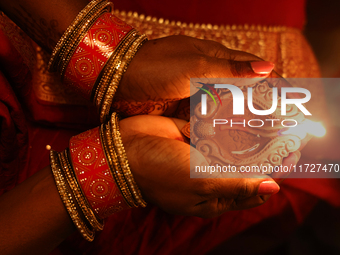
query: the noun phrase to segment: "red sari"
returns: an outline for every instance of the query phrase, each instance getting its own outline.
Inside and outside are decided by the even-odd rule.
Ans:
[[[242,232],[257,227],[258,235],[272,237],[282,240],[291,233],[311,211],[320,200],[326,201],[335,207],[340,207],[340,186],[337,180],[327,179],[288,179],[282,184],[280,192],[272,197],[266,204],[249,210],[228,212],[221,216],[213,219],[169,215],[151,204],[145,209],[140,208],[116,214],[108,219],[103,230],[92,243],[86,242],[76,233],[57,248],[53,254],[204,254],[234,236],[235,245],[242,244]],[[35,69],[33,55],[29,53],[34,47],[21,39],[24,35],[11,24],[3,22],[0,32],[0,113],[1,123],[0,146],[0,194],[7,191],[39,170],[49,164],[48,151],[44,148],[47,144],[60,151],[67,147],[71,136],[97,125],[98,117],[91,106],[79,99],[78,103],[70,105],[72,100],[61,100],[56,96],[52,98],[47,92],[39,93],[37,76],[52,79],[48,74]],[[275,26],[285,26],[301,30],[305,22],[304,9],[304,1],[247,1],[227,1],[217,0],[213,3],[194,1],[133,1],[116,1],[115,8],[135,11],[160,18],[196,23],[256,25]],[[268,55],[261,57],[273,58],[279,70],[286,72],[285,61],[268,51]],[[302,40],[301,44],[309,50],[301,59],[314,59],[308,45]],[[234,44],[244,50],[250,45]],[[243,27],[241,32],[247,34]],[[254,47],[253,54],[257,53]],[[299,75],[302,71],[294,75]]]

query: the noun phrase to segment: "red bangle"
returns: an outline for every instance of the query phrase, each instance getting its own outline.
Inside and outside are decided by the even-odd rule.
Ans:
[[[76,89],[87,98],[90,99],[93,87],[105,64],[117,46],[122,40],[133,28],[112,14],[110,13],[105,13],[99,17],[86,34],[76,49],[67,66],[65,72],[64,83],[71,86]]]
[[[108,165],[100,139],[99,127],[97,127],[75,136],[70,139],[70,153],[71,159],[75,173],[77,179],[85,196],[93,210],[101,220],[121,210],[130,209],[116,184]]]

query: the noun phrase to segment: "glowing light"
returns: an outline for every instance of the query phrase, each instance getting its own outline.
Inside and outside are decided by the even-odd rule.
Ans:
[[[306,119],[305,120],[294,127],[290,127],[280,132],[283,135],[290,134],[298,136],[301,140],[305,138],[307,134],[314,135],[312,136],[318,137],[322,137],[326,134],[326,130],[323,125],[319,122],[316,122]]]

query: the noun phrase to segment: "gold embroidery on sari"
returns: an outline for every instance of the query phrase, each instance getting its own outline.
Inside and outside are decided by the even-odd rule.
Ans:
[[[275,64],[275,70],[284,77],[319,77],[320,75],[317,62],[311,49],[300,30],[295,28],[281,27],[273,27],[249,25],[232,25],[220,26],[208,24],[188,24],[180,22],[171,21],[161,18],[157,18],[131,12],[127,13],[123,11],[115,10],[115,15],[129,24],[133,25],[137,30],[148,35],[149,39],[153,39],[171,35],[185,35],[203,39],[212,40],[219,42],[229,48],[237,50],[249,52]],[[61,104],[80,105],[90,104],[87,102],[69,88],[61,84],[60,79],[57,75],[47,72],[46,68],[48,56],[36,45],[34,53],[29,46],[20,46],[24,44],[28,45],[26,35],[18,28],[14,29],[14,25],[4,14],[0,14],[0,27],[8,36],[29,65],[36,62],[36,67],[34,73],[34,90],[37,97],[41,102]],[[35,54],[37,61],[35,62],[35,57],[31,54]]]

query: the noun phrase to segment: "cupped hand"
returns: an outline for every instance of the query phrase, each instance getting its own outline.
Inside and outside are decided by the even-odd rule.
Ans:
[[[195,163],[192,165],[209,166],[202,154],[184,142],[180,130],[186,123],[186,121],[158,116],[149,116],[137,116],[125,119],[120,122],[120,128],[123,142],[134,178],[142,193],[145,200],[158,206],[169,213],[206,217],[214,217],[227,211],[245,209],[261,205],[273,194],[279,191],[279,187],[275,181],[267,175],[255,176],[241,176],[241,174],[215,174],[208,177],[212,178],[190,178],[190,171],[195,171],[190,166],[190,160]]]
[[[172,102],[187,98],[199,90],[194,87],[190,88],[190,78],[254,78],[254,80],[250,79],[244,79],[244,85],[249,85],[265,78],[270,74],[274,66],[272,63],[264,61],[254,55],[247,53],[229,49],[219,43],[212,41],[198,39],[186,36],[176,35],[148,41],[141,48],[131,62],[121,81],[117,92],[115,98],[114,108],[126,115],[147,114],[153,112],[160,115],[165,111],[172,106]]]

